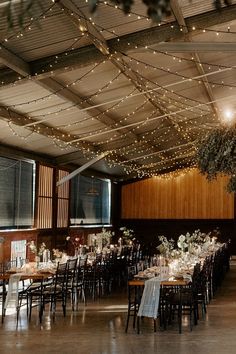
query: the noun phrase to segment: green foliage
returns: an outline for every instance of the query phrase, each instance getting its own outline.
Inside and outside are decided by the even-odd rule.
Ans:
[[[41,0],[28,0],[30,1],[21,0],[17,2],[13,0],[8,0],[7,4],[3,11],[1,15],[2,17],[6,17],[8,26],[8,29],[12,29],[16,27],[17,26],[22,29],[23,29],[26,21],[32,19],[30,18],[35,18],[35,11],[39,12],[40,10],[41,14],[44,10],[44,8]],[[16,17],[15,14],[17,11],[18,15]]]
[[[15,0],[8,0],[4,12],[0,15],[7,18],[8,28],[11,29],[18,25],[19,27],[23,29],[25,22],[30,18],[35,18],[35,13],[37,10],[44,11],[42,0],[19,0],[16,4]],[[170,7],[170,0],[141,0],[147,8],[147,16],[155,22],[160,22],[165,16],[169,16],[171,14]],[[121,7],[124,13],[126,14],[132,11],[132,8],[136,0],[110,0],[110,2]],[[223,5],[231,5],[232,1],[230,0],[213,0],[216,9],[220,10]],[[99,0],[88,0],[89,7],[91,13],[95,12],[99,4]],[[17,18],[15,18],[15,12],[17,6]],[[61,0],[55,0],[55,2],[59,2]],[[191,3],[191,0],[188,1]]]
[[[228,128],[222,127],[216,129],[211,132],[207,137],[199,142],[198,150],[196,155],[198,168],[202,174],[206,175],[207,179],[211,180],[217,177],[218,173],[219,174],[229,175],[231,178],[227,187],[227,190],[231,192],[236,191],[236,178],[234,175],[236,171],[236,127],[235,125]]]
[[[170,0],[142,0],[145,5],[146,5],[147,9],[147,13],[148,17],[152,19],[155,22],[160,22],[163,17],[166,16],[170,15]],[[121,7],[124,13],[127,14],[131,11],[134,4],[134,0],[110,0],[110,2]],[[89,0],[89,4],[91,12],[95,12],[99,2],[98,0],[97,0]]]
[[[227,190],[229,193],[234,192],[236,192],[236,177],[234,174],[230,179],[227,186]]]

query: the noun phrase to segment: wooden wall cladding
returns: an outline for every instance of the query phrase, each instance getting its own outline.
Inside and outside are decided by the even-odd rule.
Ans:
[[[121,197],[121,218],[124,219],[234,219],[234,195],[226,191],[227,177],[221,177],[209,183],[204,176],[200,175],[198,171],[194,170],[182,176],[169,179],[157,178],[152,178],[143,180],[122,186]]]
[[[36,227],[39,229],[50,228],[52,227],[52,208],[53,186],[53,168],[41,165],[39,167],[39,172],[38,180],[39,178],[38,187],[38,199],[36,223]]]
[[[68,227],[69,221],[69,180],[58,187],[58,191],[57,212],[57,227],[59,228]],[[63,170],[59,170],[58,173],[58,179],[59,181],[63,178],[67,176],[69,172]]]
[[[11,241],[26,240],[28,244],[30,241],[34,240],[37,245],[37,238],[38,234],[37,230],[23,230],[21,231],[11,231],[1,232],[1,237],[5,238],[4,239],[3,246],[3,259],[8,260],[10,260],[11,256]],[[26,257],[31,261],[35,260],[35,255],[30,251],[28,247],[27,246],[27,250]]]

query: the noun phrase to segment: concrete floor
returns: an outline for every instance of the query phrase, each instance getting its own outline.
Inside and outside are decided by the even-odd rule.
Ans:
[[[177,324],[173,324],[167,331],[158,331],[154,334],[151,320],[145,319],[141,326],[141,333],[137,335],[131,325],[128,334],[124,333],[126,317],[126,292],[112,295],[95,302],[89,301],[86,307],[81,304],[79,310],[73,313],[69,309],[65,319],[59,307],[54,324],[47,311],[45,315],[41,326],[38,322],[37,313],[35,308],[30,324],[27,320],[25,311],[22,312],[17,330],[15,314],[7,315],[4,324],[0,324],[0,354],[11,354],[15,353],[28,354],[75,354],[150,354],[154,353],[169,354],[235,354],[236,338],[236,265],[232,265],[230,271],[227,275],[221,288],[208,307],[208,312],[205,320],[200,320],[198,325],[190,333],[188,324],[184,322],[183,333],[179,335]]]

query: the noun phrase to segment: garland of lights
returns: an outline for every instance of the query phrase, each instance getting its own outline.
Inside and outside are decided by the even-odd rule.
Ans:
[[[163,72],[177,76],[182,78],[182,80],[196,81],[199,82],[199,80],[200,80],[202,84],[204,81],[200,79],[199,78],[199,77],[194,78],[182,75],[177,72],[174,72],[169,69],[164,69],[164,67],[160,67],[152,65],[153,64],[148,64],[141,60],[135,58],[130,55],[123,53],[122,53],[124,56],[130,59],[131,62],[132,60],[136,62],[136,64],[141,64],[154,69],[154,70],[158,70]],[[236,85],[230,84],[225,84],[224,81],[221,81],[221,83],[209,81],[207,82],[213,86],[229,87],[231,88],[236,87]],[[234,67],[225,67],[225,69],[236,69],[235,65]],[[211,71],[210,73],[203,75],[203,77],[207,76],[212,75]],[[174,93],[177,95],[181,97],[185,98],[185,96],[178,94]],[[217,72],[221,72],[221,68],[220,70],[219,68]],[[193,101],[197,102],[197,100],[191,99]],[[135,71],[138,73],[139,73],[139,71]],[[160,85],[159,85],[160,87],[162,86]]]
[[[219,30],[207,29],[209,28],[194,27],[190,28],[190,27],[186,25],[183,25],[179,26],[178,24],[179,29],[180,27],[182,32],[184,30],[182,29],[190,30],[188,29],[197,30],[195,29],[201,30],[205,33],[206,32],[213,32],[217,33],[218,36],[220,32],[225,34],[227,33],[236,34],[236,32],[232,31],[231,30],[230,26],[227,26],[227,31]],[[139,13],[133,11],[131,8],[128,14],[129,18],[132,14],[133,15],[137,17],[137,20],[144,19],[149,21],[150,19],[149,17]],[[114,4],[107,2],[109,1],[104,1],[98,0],[99,4],[102,4],[117,10],[122,11],[124,10],[117,5],[112,5]],[[214,0],[215,6],[216,7],[218,8],[218,10],[221,10],[221,6],[218,6],[222,2],[219,0]],[[158,22],[158,26],[161,26],[161,23],[165,24],[169,24],[170,23],[163,19],[160,19],[162,20]],[[231,1],[229,0],[228,2],[227,0],[223,2],[228,6],[231,5]],[[216,6],[216,3],[218,3],[217,6]],[[172,27],[173,28],[174,28],[173,24]]]
[[[16,104],[6,106],[9,108],[14,108],[19,107],[33,103],[35,103],[35,104],[42,101],[50,99],[53,96],[58,94],[64,90],[74,86],[80,82],[81,83],[83,79],[85,79],[89,74],[94,72],[95,69],[99,67],[103,62],[104,65],[105,61],[102,61],[98,63],[95,63],[92,69],[90,69],[85,73],[71,82],[63,86],[59,89],[52,92],[44,96],[39,97],[39,98],[28,101],[21,102]]]
[[[145,122],[141,123],[144,124],[145,124]],[[56,141],[56,140],[55,139],[55,141]]]
[[[6,19],[7,17],[8,29],[13,29],[17,24],[23,31],[27,28],[30,29],[28,24],[26,27],[24,24],[27,19],[30,18],[31,22],[35,21],[33,13],[38,7],[42,13],[38,18],[39,18],[49,11],[56,3],[60,2],[60,0],[52,0],[52,4],[49,9],[45,10],[40,0],[29,0],[26,5],[22,2],[20,10],[15,22],[14,16],[15,8],[14,0],[9,0],[2,14]],[[160,21],[162,21],[163,17],[171,15],[170,6],[170,0],[142,0],[147,8],[147,16],[141,15],[131,11],[134,4],[134,0],[110,0],[110,2],[115,4],[114,8],[121,10],[126,14],[132,14],[136,15],[138,19],[144,18],[151,19],[152,21],[160,24]],[[97,6],[101,3],[108,6],[112,6],[106,1],[102,2],[99,0],[86,0],[89,6],[90,11],[94,13],[97,8]],[[222,4],[222,0],[213,0],[216,9],[221,10]],[[227,6],[231,5],[231,0],[223,0],[224,5]]]
[[[16,36],[18,38],[21,36],[23,36],[22,31],[26,30],[26,29],[30,30],[33,23],[37,22],[40,18],[44,18],[47,13],[52,10],[55,5],[55,0],[50,1],[53,3],[45,10],[41,1],[37,0],[30,0],[26,5],[22,0],[20,6],[21,4],[19,15],[15,18],[14,12],[15,12],[14,5],[15,7],[14,0],[9,0],[5,8],[1,14],[2,17],[6,17],[8,26],[8,31],[18,26],[21,30],[17,32],[5,39],[6,43],[10,39]],[[38,16],[34,17],[34,12],[38,9],[42,12]],[[28,24],[24,26],[24,22],[29,19],[30,20]]]

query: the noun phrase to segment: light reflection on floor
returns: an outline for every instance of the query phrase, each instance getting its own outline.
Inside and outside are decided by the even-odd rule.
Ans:
[[[235,354],[236,341],[235,330],[236,326],[235,305],[236,268],[228,274],[225,282],[208,308],[206,320],[200,319],[199,324],[190,331],[187,317],[183,319],[183,334],[178,334],[178,323],[174,321],[167,331],[153,331],[153,321],[145,318],[141,323],[141,334],[137,334],[131,323],[127,334],[125,328],[127,308],[127,297],[126,293],[108,296],[93,301],[88,299],[87,307],[81,302],[77,311],[71,311],[69,303],[65,319],[63,316],[61,305],[58,303],[55,320],[54,322],[47,305],[43,318],[42,324],[39,323],[37,308],[33,309],[31,322],[28,321],[25,307],[21,309],[18,327],[16,329],[16,313],[8,314],[5,318],[4,323],[0,325],[0,354],[109,354],[152,354],[156,353],[167,354],[200,354]]]

